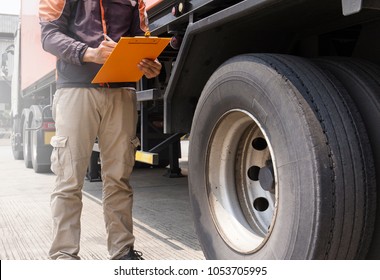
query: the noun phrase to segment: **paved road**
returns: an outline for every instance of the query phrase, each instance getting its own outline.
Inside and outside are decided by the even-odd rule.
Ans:
[[[203,255],[194,231],[188,196],[187,177],[172,179],[162,176],[166,170],[160,169],[136,169],[133,173],[131,182],[135,190],[134,217],[134,229],[136,237],[136,248],[144,253],[144,257],[151,260],[176,259],[204,259]],[[0,138],[0,259],[45,259],[50,242],[51,224],[49,198],[54,182],[54,174],[37,174],[31,169],[26,169],[22,161],[13,161],[9,141]],[[101,183],[91,183],[86,180],[84,190],[89,194],[84,197],[84,206],[82,216],[82,234],[81,255],[83,259],[108,259],[105,244],[105,233],[100,199],[101,193]]]

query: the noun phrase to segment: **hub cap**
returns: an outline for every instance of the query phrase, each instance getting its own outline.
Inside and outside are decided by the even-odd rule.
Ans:
[[[273,158],[271,154],[271,147],[268,139],[258,123],[248,112],[239,110],[232,110],[222,116],[215,127],[209,142],[206,168],[208,200],[214,221],[220,235],[231,248],[240,253],[249,254],[254,252],[261,248],[269,237],[275,221],[278,198],[277,184]]]

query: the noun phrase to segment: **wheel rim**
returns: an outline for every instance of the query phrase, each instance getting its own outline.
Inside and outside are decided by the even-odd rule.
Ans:
[[[208,201],[214,222],[220,235],[227,244],[236,251],[243,254],[250,254],[260,249],[268,239],[273,228],[277,212],[278,198],[277,178],[274,157],[268,138],[258,122],[252,115],[245,111],[239,110],[233,110],[224,114],[218,121],[212,132],[208,147],[206,168]]]

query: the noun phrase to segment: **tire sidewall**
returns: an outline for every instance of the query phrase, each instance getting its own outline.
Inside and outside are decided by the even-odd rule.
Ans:
[[[298,106],[305,101],[293,86],[271,68],[261,64],[257,64],[252,69],[252,62],[247,64],[232,60],[224,65],[211,77],[204,90],[198,104],[193,123],[189,154],[189,175],[190,197],[196,221],[196,228],[198,235],[202,237],[202,246],[207,259],[300,259],[313,258],[313,250],[316,238],[313,230],[314,224],[318,222],[318,209],[322,207],[318,192],[318,186],[323,179],[317,171],[323,157],[317,157],[318,149],[323,149],[322,139],[313,135],[322,135],[318,121],[311,110],[307,110],[308,106]],[[241,110],[248,113],[257,120],[268,139],[272,148],[272,157],[276,161],[275,166],[277,177],[282,179],[277,180],[278,196],[277,214],[272,232],[263,246],[257,251],[251,254],[242,254],[229,247],[221,237],[214,223],[208,201],[206,165],[209,142],[213,130],[219,119],[229,110]],[[323,242],[324,238],[319,237],[318,242]],[[252,71],[256,71],[253,76]]]

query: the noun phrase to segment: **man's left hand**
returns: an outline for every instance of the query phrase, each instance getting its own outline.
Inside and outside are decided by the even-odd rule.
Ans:
[[[162,67],[161,63],[156,59],[155,60],[147,59],[143,59],[138,65],[139,70],[143,72],[143,73],[148,79],[153,78],[159,75],[160,72]]]

